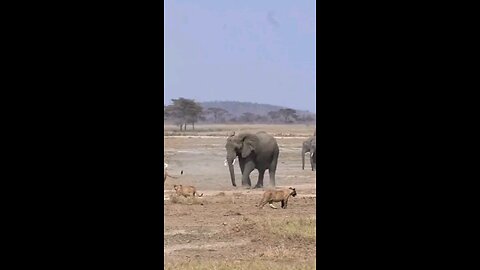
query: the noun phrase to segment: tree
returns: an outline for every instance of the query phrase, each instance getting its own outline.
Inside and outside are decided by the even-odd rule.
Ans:
[[[192,103],[189,103],[187,107],[187,115],[186,119],[187,119],[186,123],[190,123],[192,126],[193,131],[194,129],[196,121],[197,122],[204,119],[203,114],[203,109],[200,104],[195,103],[192,99]]]
[[[294,120],[298,119],[298,115],[296,114],[296,110],[288,108],[284,109],[281,109],[278,111],[281,116],[283,117],[285,122],[287,123],[292,122],[291,117]]]
[[[217,123],[219,119],[224,119],[224,117],[228,112],[227,110],[220,108],[215,107],[211,107],[206,110],[206,113],[209,114],[213,115],[214,119],[214,122]]]
[[[254,121],[257,117],[257,115],[250,112],[245,112],[247,113],[243,113],[240,117],[240,121],[248,123],[250,123],[254,122]]]
[[[256,115],[255,122],[262,123],[267,123],[269,122],[269,118],[267,116],[263,115]]]
[[[182,126],[185,131],[188,124],[192,124],[192,128],[194,129],[194,124],[202,117],[203,108],[193,100],[182,98],[177,99],[172,99],[173,104],[166,107],[165,109],[165,113],[169,118],[173,120],[175,124],[180,126],[180,131],[182,131]]]
[[[272,120],[274,122],[278,119],[280,118],[280,113],[277,111],[271,111],[267,113],[268,115]]]

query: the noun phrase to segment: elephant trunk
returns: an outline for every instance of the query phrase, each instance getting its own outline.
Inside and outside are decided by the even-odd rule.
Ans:
[[[302,170],[304,170],[305,160],[305,154],[306,152],[304,148],[302,148]]]
[[[234,162],[232,161],[228,161],[228,165],[231,179],[233,187],[234,186],[236,186],[235,179],[234,168],[232,163]]]

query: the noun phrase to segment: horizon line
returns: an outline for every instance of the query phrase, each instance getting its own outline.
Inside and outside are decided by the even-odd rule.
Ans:
[[[299,111],[303,111],[316,114],[316,111],[311,111],[307,109],[298,109],[291,107],[279,105],[272,104],[262,103],[247,101],[243,101],[227,100],[223,100],[205,101],[198,101],[192,98],[180,97],[174,99],[183,98],[193,100],[198,103],[218,102],[232,102],[245,103],[249,103],[261,105],[266,105],[284,108],[293,109]],[[169,104],[170,103],[172,103],[170,98]],[[164,106],[167,106],[167,104],[164,104]]]

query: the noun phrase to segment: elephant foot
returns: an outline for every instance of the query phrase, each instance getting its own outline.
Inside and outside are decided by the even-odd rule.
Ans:
[[[255,187],[254,185],[254,189],[261,188],[263,188],[263,185],[258,185],[258,183]]]

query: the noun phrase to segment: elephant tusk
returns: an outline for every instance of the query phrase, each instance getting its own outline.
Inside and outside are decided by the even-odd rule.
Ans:
[[[228,166],[228,162],[227,159],[225,159],[224,164],[224,166]],[[235,158],[232,163],[232,165],[234,165],[236,160]]]

